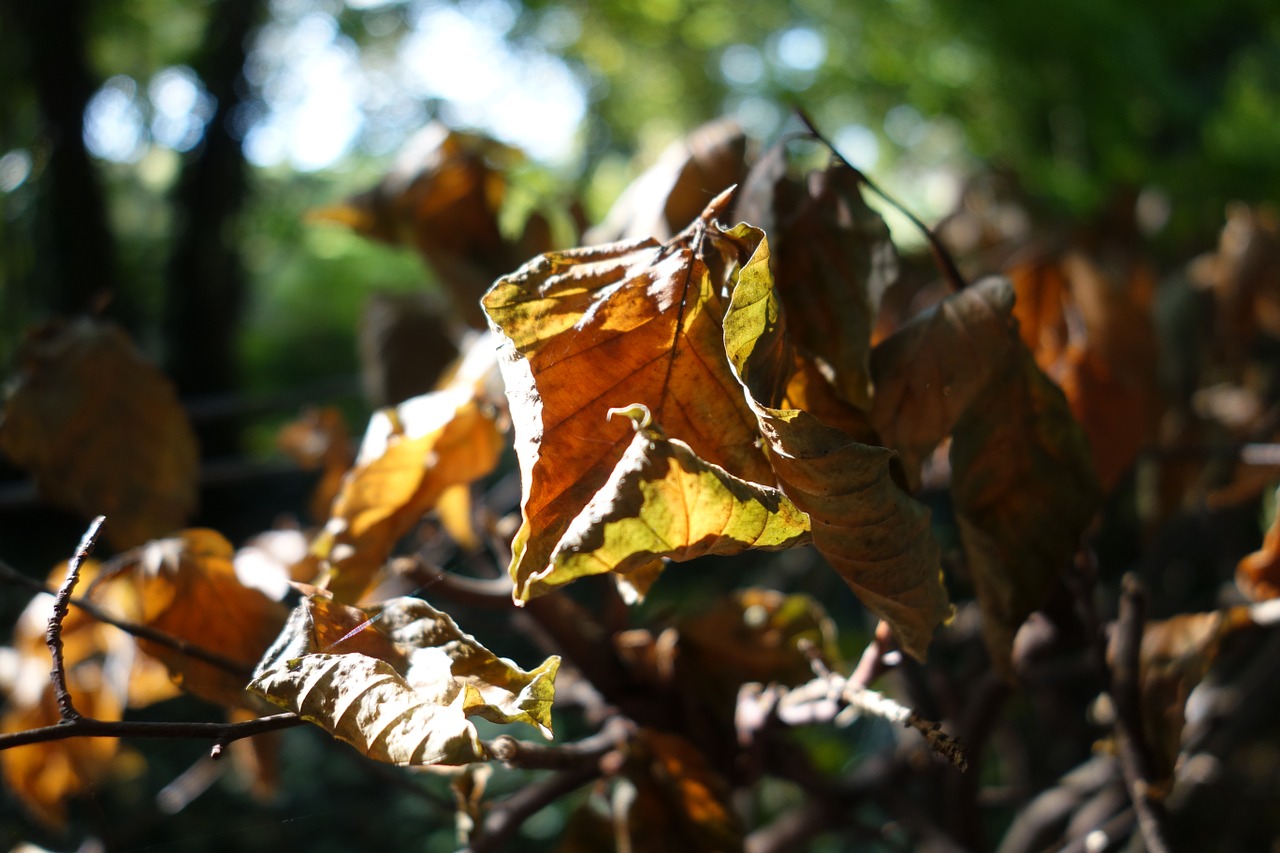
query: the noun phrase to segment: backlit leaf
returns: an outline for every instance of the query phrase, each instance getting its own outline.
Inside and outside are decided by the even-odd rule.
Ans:
[[[530,577],[529,588],[533,596],[580,577],[608,572],[624,574],[653,565],[661,558],[684,561],[708,554],[733,555],[748,549],[778,550],[808,542],[808,518],[777,489],[742,480],[698,457],[685,442],[667,437],[659,427],[648,423],[649,413],[640,406],[622,413],[633,419],[636,434],[609,479],[568,527],[552,554],[549,568]],[[645,590],[653,578],[642,579]]]
[[[698,457],[746,481],[770,485],[775,478],[763,453],[757,448],[757,425],[725,357],[721,324],[726,305],[725,295],[739,267],[762,246],[762,232],[744,225],[727,231],[713,221],[728,201],[723,195],[689,228],[666,245],[650,240],[543,255],[512,275],[498,280],[483,301],[492,323],[507,339],[501,364],[511,410],[522,477],[522,525],[514,540],[511,572],[519,599],[530,597],[532,579],[548,569],[557,546],[571,524],[608,480],[631,442],[633,430],[624,419],[608,420],[609,409],[642,405],[669,434],[684,441]]]
[[[372,417],[355,465],[344,479],[325,528],[312,545],[312,554],[321,561],[321,570],[330,589],[343,601],[357,601],[391,553],[397,541],[409,532],[451,486],[472,482],[494,469],[504,443],[491,406],[481,403],[472,388],[456,387],[416,397],[394,408],[381,410]]]
[[[460,630],[450,617],[418,599],[400,598],[363,611],[330,600],[323,594],[312,594],[296,608],[281,636],[259,665],[249,688],[272,702],[302,715],[369,757],[395,764],[461,764],[488,759],[469,716],[478,716],[496,723],[526,722],[550,736],[550,712],[559,657],[551,657],[530,673],[496,656]]]
[[[1012,328],[1008,332],[1015,343],[1011,357],[957,422],[951,447],[952,495],[962,540],[983,615],[984,637],[996,667],[1008,675],[1013,636],[1027,616],[1042,605],[1053,580],[1066,566],[1098,504],[1099,495],[1087,443],[1060,390],[1040,371]]]
[[[218,654],[243,667],[245,672],[251,670],[278,634],[287,615],[284,607],[261,591],[245,585],[236,574],[233,548],[220,534],[208,529],[189,529],[172,538],[154,541],[128,554],[99,586],[124,586],[131,597],[121,608],[125,618]],[[183,690],[217,704],[235,707],[251,699],[244,691],[245,675],[234,673],[149,640],[138,639],[139,648],[163,662]]]
[[[118,548],[132,547],[180,528],[194,511],[197,499],[198,455],[195,435],[169,381],[141,355],[121,329],[97,320],[83,319],[72,322],[55,322],[31,332],[17,353],[18,375],[0,421],[0,449],[19,465],[32,470],[42,494],[55,504],[87,516],[107,515],[106,537]]]
[[[779,376],[786,376],[791,363],[784,331],[781,309],[772,285],[767,252],[758,252],[741,271],[724,324],[726,348],[756,417],[783,492],[810,517],[813,543],[871,611],[890,623],[905,651],[922,660],[933,629],[951,613],[939,566],[939,549],[929,528],[929,511],[901,490],[891,479],[890,465],[895,453],[883,447],[860,444],[845,432],[825,424],[803,410],[774,408],[769,400],[774,398]]]

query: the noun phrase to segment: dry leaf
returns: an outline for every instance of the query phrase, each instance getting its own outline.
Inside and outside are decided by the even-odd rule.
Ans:
[[[1043,375],[1021,342],[1014,339],[1014,351],[956,424],[951,447],[952,497],[969,568],[982,610],[984,637],[996,668],[1010,676],[1013,635],[1028,615],[1042,605],[1054,578],[1066,567],[1099,502],[1099,492],[1092,470],[1088,445],[1061,392]]]
[[[464,764],[489,758],[469,717],[478,716],[495,723],[525,722],[550,737],[550,712],[559,657],[552,657],[529,673],[496,656],[460,630],[450,617],[418,599],[400,598],[363,611],[330,600],[323,594],[312,594],[296,608],[280,638],[260,663],[249,689],[315,723],[369,757],[394,764]]]
[[[276,637],[287,615],[284,607],[264,593],[241,582],[233,565],[234,549],[218,532],[204,529],[190,529],[173,538],[157,540],[122,557],[117,568],[98,585],[112,595],[128,592],[130,599],[120,607],[122,617],[213,652],[250,671]],[[162,661],[183,690],[226,707],[242,706],[251,699],[244,691],[246,675],[230,671],[142,638],[137,644],[148,654]]]
[[[608,410],[641,404],[669,434],[684,441],[698,457],[752,483],[770,484],[774,478],[764,454],[756,447],[757,427],[726,359],[721,329],[727,291],[738,268],[761,245],[760,231],[744,226],[726,231],[713,221],[728,201],[722,196],[688,229],[667,245],[646,241],[545,255],[496,283],[483,302],[495,328],[507,337],[501,368],[506,381],[522,477],[522,525],[514,540],[511,572],[519,599],[530,597],[532,579],[549,569],[556,546],[570,525],[608,480],[632,439],[633,430],[624,419],[608,420]]]
[[[121,329],[91,318],[71,322],[55,322],[31,332],[17,353],[18,374],[0,421],[0,449],[18,465],[33,470],[40,492],[51,502],[87,516],[107,515],[106,538],[118,548],[132,547],[180,528],[196,509],[198,477],[198,453],[195,436],[170,382],[143,358]]]
[[[836,388],[846,401],[864,409],[870,404],[870,363],[871,338],[882,296],[897,278],[898,259],[885,222],[862,200],[860,176],[839,158],[834,158],[824,172],[811,172],[803,182],[789,177],[785,145],[772,148],[753,167],[735,211],[737,216],[762,228],[769,235],[776,286],[787,315],[788,329],[796,345],[820,357],[831,370]]]

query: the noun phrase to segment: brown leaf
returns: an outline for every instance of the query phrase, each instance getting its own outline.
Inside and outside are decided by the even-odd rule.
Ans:
[[[1060,391],[1043,375],[1022,343],[1011,337],[1015,345],[1005,364],[957,422],[950,451],[953,501],[970,572],[982,610],[984,637],[996,668],[1007,675],[1012,674],[1010,656],[1014,634],[1028,615],[1042,605],[1052,583],[1076,551],[1080,537],[1100,501],[1087,444]]]
[[[545,255],[497,282],[483,301],[492,323],[507,338],[501,365],[510,403],[523,482],[522,525],[514,540],[511,572],[519,599],[533,595],[532,578],[549,567],[554,549],[569,526],[608,479],[632,438],[633,430],[625,420],[608,418],[609,409],[643,405],[670,435],[681,438],[698,457],[745,481],[772,484],[773,474],[757,443],[756,423],[725,357],[721,321],[726,306],[724,295],[738,269],[762,243],[760,231],[743,226],[726,231],[713,221],[728,202],[723,195],[691,227],[665,246],[650,240]]]
[[[616,201],[602,224],[588,232],[583,239],[588,244],[627,241],[649,238],[664,240],[671,238],[702,212],[708,201],[739,182],[746,173],[746,135],[734,121],[722,119],[701,126],[686,137],[671,144],[662,154],[657,162],[632,182]]]
[[[619,849],[643,851],[681,850],[702,853],[723,853],[743,849],[743,829],[729,801],[730,787],[714,770],[694,744],[682,737],[650,729],[639,731],[630,746],[630,753],[624,771],[630,790],[622,796],[614,795],[614,823]]]
[[[1160,783],[1171,779],[1181,743],[1187,697],[1206,675],[1216,660],[1226,637],[1255,625],[1250,607],[1236,607],[1218,611],[1181,615],[1165,620],[1149,622],[1145,625],[1141,646],[1139,675],[1144,733],[1156,764],[1154,781]],[[1109,662],[1114,650],[1113,646],[1108,649]]]
[[[886,446],[899,450],[911,482],[918,481],[921,462],[956,426],[961,417],[997,373],[1005,368],[1013,353],[1016,340],[1011,314],[1015,296],[1008,282],[991,277],[949,297],[931,309],[921,314],[876,347],[870,359],[876,394],[869,413]]]
[[[788,329],[795,345],[822,358],[832,371],[835,386],[846,401],[864,409],[870,404],[870,364],[871,338],[882,296],[897,278],[898,258],[884,221],[862,200],[860,176],[839,158],[833,158],[825,170],[811,172],[803,182],[789,177],[786,148],[778,144],[760,158],[753,167],[735,211],[737,216],[762,228],[769,236],[776,287],[787,314]]]
[[[287,615],[284,607],[257,589],[243,585],[235,572],[233,547],[219,534],[208,529],[189,529],[170,539],[157,540],[120,558],[117,568],[98,585],[118,594],[114,587],[123,586],[131,599],[122,606],[122,617],[218,654],[250,671],[278,634]],[[241,706],[251,699],[245,692],[246,675],[226,670],[149,640],[139,639],[139,647],[165,664],[175,681],[187,692],[227,707]]]
[[[344,418],[336,407],[307,408],[297,419],[284,425],[277,435],[277,447],[302,467],[309,470],[321,468],[321,479],[314,488],[309,507],[311,517],[319,523],[327,518],[329,509],[340,488],[344,475],[354,462],[354,450]]]
[[[1238,563],[1235,576],[1236,585],[1246,597],[1253,601],[1261,601],[1280,597],[1280,514],[1278,514],[1267,531],[1260,549],[1242,558]]]
[[[746,682],[773,683],[794,686],[812,679],[811,652],[830,669],[840,665],[835,626],[820,603],[802,594],[786,595],[771,589],[754,588],[738,591],[718,600],[709,610],[680,622],[676,661],[683,687],[725,711],[725,721],[731,718],[740,686]]]
[[[18,375],[0,422],[0,449],[19,465],[32,470],[42,494],[55,504],[87,516],[107,515],[106,537],[118,548],[131,547],[179,528],[194,511],[197,499],[198,452],[194,433],[169,381],[144,359],[121,329],[98,320],[83,319],[72,322],[55,322],[31,332],[17,353]]]
[[[317,211],[313,217],[343,223],[362,235],[386,242],[414,246],[441,278],[453,300],[456,316],[473,328],[483,328],[485,320],[476,302],[496,276],[517,266],[529,255],[528,248],[504,237],[498,220],[508,188],[504,170],[522,159],[516,150],[478,135],[451,131],[440,123],[433,123],[412,139],[401,152],[390,174],[377,186],[348,200],[344,205]],[[549,246],[541,246],[534,251],[545,251]]]

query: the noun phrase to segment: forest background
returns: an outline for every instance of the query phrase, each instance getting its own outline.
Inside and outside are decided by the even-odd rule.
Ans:
[[[1229,605],[1235,570],[1270,525],[1276,468],[1245,459],[1242,450],[1274,441],[1280,245],[1272,204],[1280,191],[1280,12],[1268,2],[1072,3],[1049,14],[1017,3],[843,2],[456,3],[71,0],[4,6],[0,22],[0,362],[12,365],[27,331],[52,317],[90,313],[117,321],[172,379],[201,436],[200,523],[238,543],[305,508],[314,479],[277,451],[277,434],[304,404],[335,403],[358,433],[373,404],[401,398],[378,373],[377,312],[447,304],[440,274],[406,247],[392,248],[309,214],[378,183],[415,133],[432,121],[486,134],[529,154],[509,175],[515,206],[553,208],[553,234],[602,220],[624,186],[700,123],[729,115],[760,145],[792,127],[799,105],[842,155],[938,231],[968,276],[1016,268],[1032,249],[1055,263],[1077,249],[1116,277],[1132,311],[1104,311],[1108,341],[1143,341],[1117,358],[1163,401],[1138,436],[1116,429],[1107,402],[1095,404],[1086,433],[1130,448],[1097,462],[1106,493],[1099,576],[1115,590],[1124,571],[1136,570],[1149,586],[1153,619]],[[448,813],[412,794],[388,799],[359,769],[299,745],[285,755],[284,802],[261,806],[228,782],[166,819],[146,800],[194,761],[201,747],[149,749],[141,776],[77,825],[90,835],[132,821],[131,844],[219,849],[230,832],[309,845],[379,836],[396,844],[431,831],[452,840]],[[48,508],[19,466],[0,459],[0,559],[36,577],[67,557],[85,519]],[[922,239],[901,214],[880,203],[904,259],[904,287],[925,301],[934,277]],[[684,607],[737,583],[725,566],[665,593]],[[3,801],[4,845],[44,833],[8,798]],[[870,732],[863,744],[825,744],[836,766],[883,736]],[[26,597],[6,590],[0,622],[14,624]],[[1280,764],[1271,751],[1247,778],[1273,781]],[[1037,772],[1049,777],[1073,767],[1077,755],[1056,757]],[[565,816],[532,824],[532,834],[555,838]],[[1151,492],[1152,471],[1180,484]],[[209,716],[195,702],[168,717]],[[798,587],[827,600],[835,584]],[[325,802],[349,804],[351,815],[334,814]],[[1208,321],[1198,311],[1211,296],[1216,310]],[[1249,822],[1248,839],[1274,828]],[[1008,813],[986,829],[998,839]]]

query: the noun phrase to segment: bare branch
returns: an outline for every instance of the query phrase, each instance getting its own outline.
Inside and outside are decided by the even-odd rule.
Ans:
[[[598,733],[579,741],[562,745],[549,745],[520,741],[512,737],[503,735],[485,744],[492,757],[510,768],[533,769],[569,769],[594,764],[605,755],[628,741],[634,733],[635,725],[623,717],[613,717]]]
[[[82,598],[68,597],[68,603],[102,623],[115,627],[134,637],[151,641],[234,674],[249,678],[252,674],[251,668],[197,645],[152,628],[116,618],[89,600]],[[55,595],[54,591],[39,581],[28,577],[0,560],[0,580],[26,587],[34,592]]]
[[[64,720],[58,724],[17,732],[0,734],[0,750],[39,743],[82,737],[113,737],[180,739],[206,739],[214,741],[212,753],[216,758],[225,745],[243,738],[302,725],[302,718],[290,712],[237,723],[120,721],[105,721],[82,717]]]
[[[1143,733],[1139,671],[1141,646],[1145,619],[1145,594],[1141,582],[1135,574],[1129,572],[1122,580],[1119,610],[1111,645],[1111,691],[1116,711],[1115,729],[1119,756],[1129,794],[1147,849],[1153,853],[1164,853],[1170,849],[1167,842],[1166,817],[1163,804],[1151,796],[1153,762]]]
[[[52,658],[51,679],[61,719],[66,722],[81,719],[75,708],[68,688],[61,635],[63,622],[67,615],[71,593],[78,581],[81,568],[95,544],[105,520],[104,516],[99,515],[92,521],[68,563],[66,578],[56,594],[46,633],[46,641]]]

